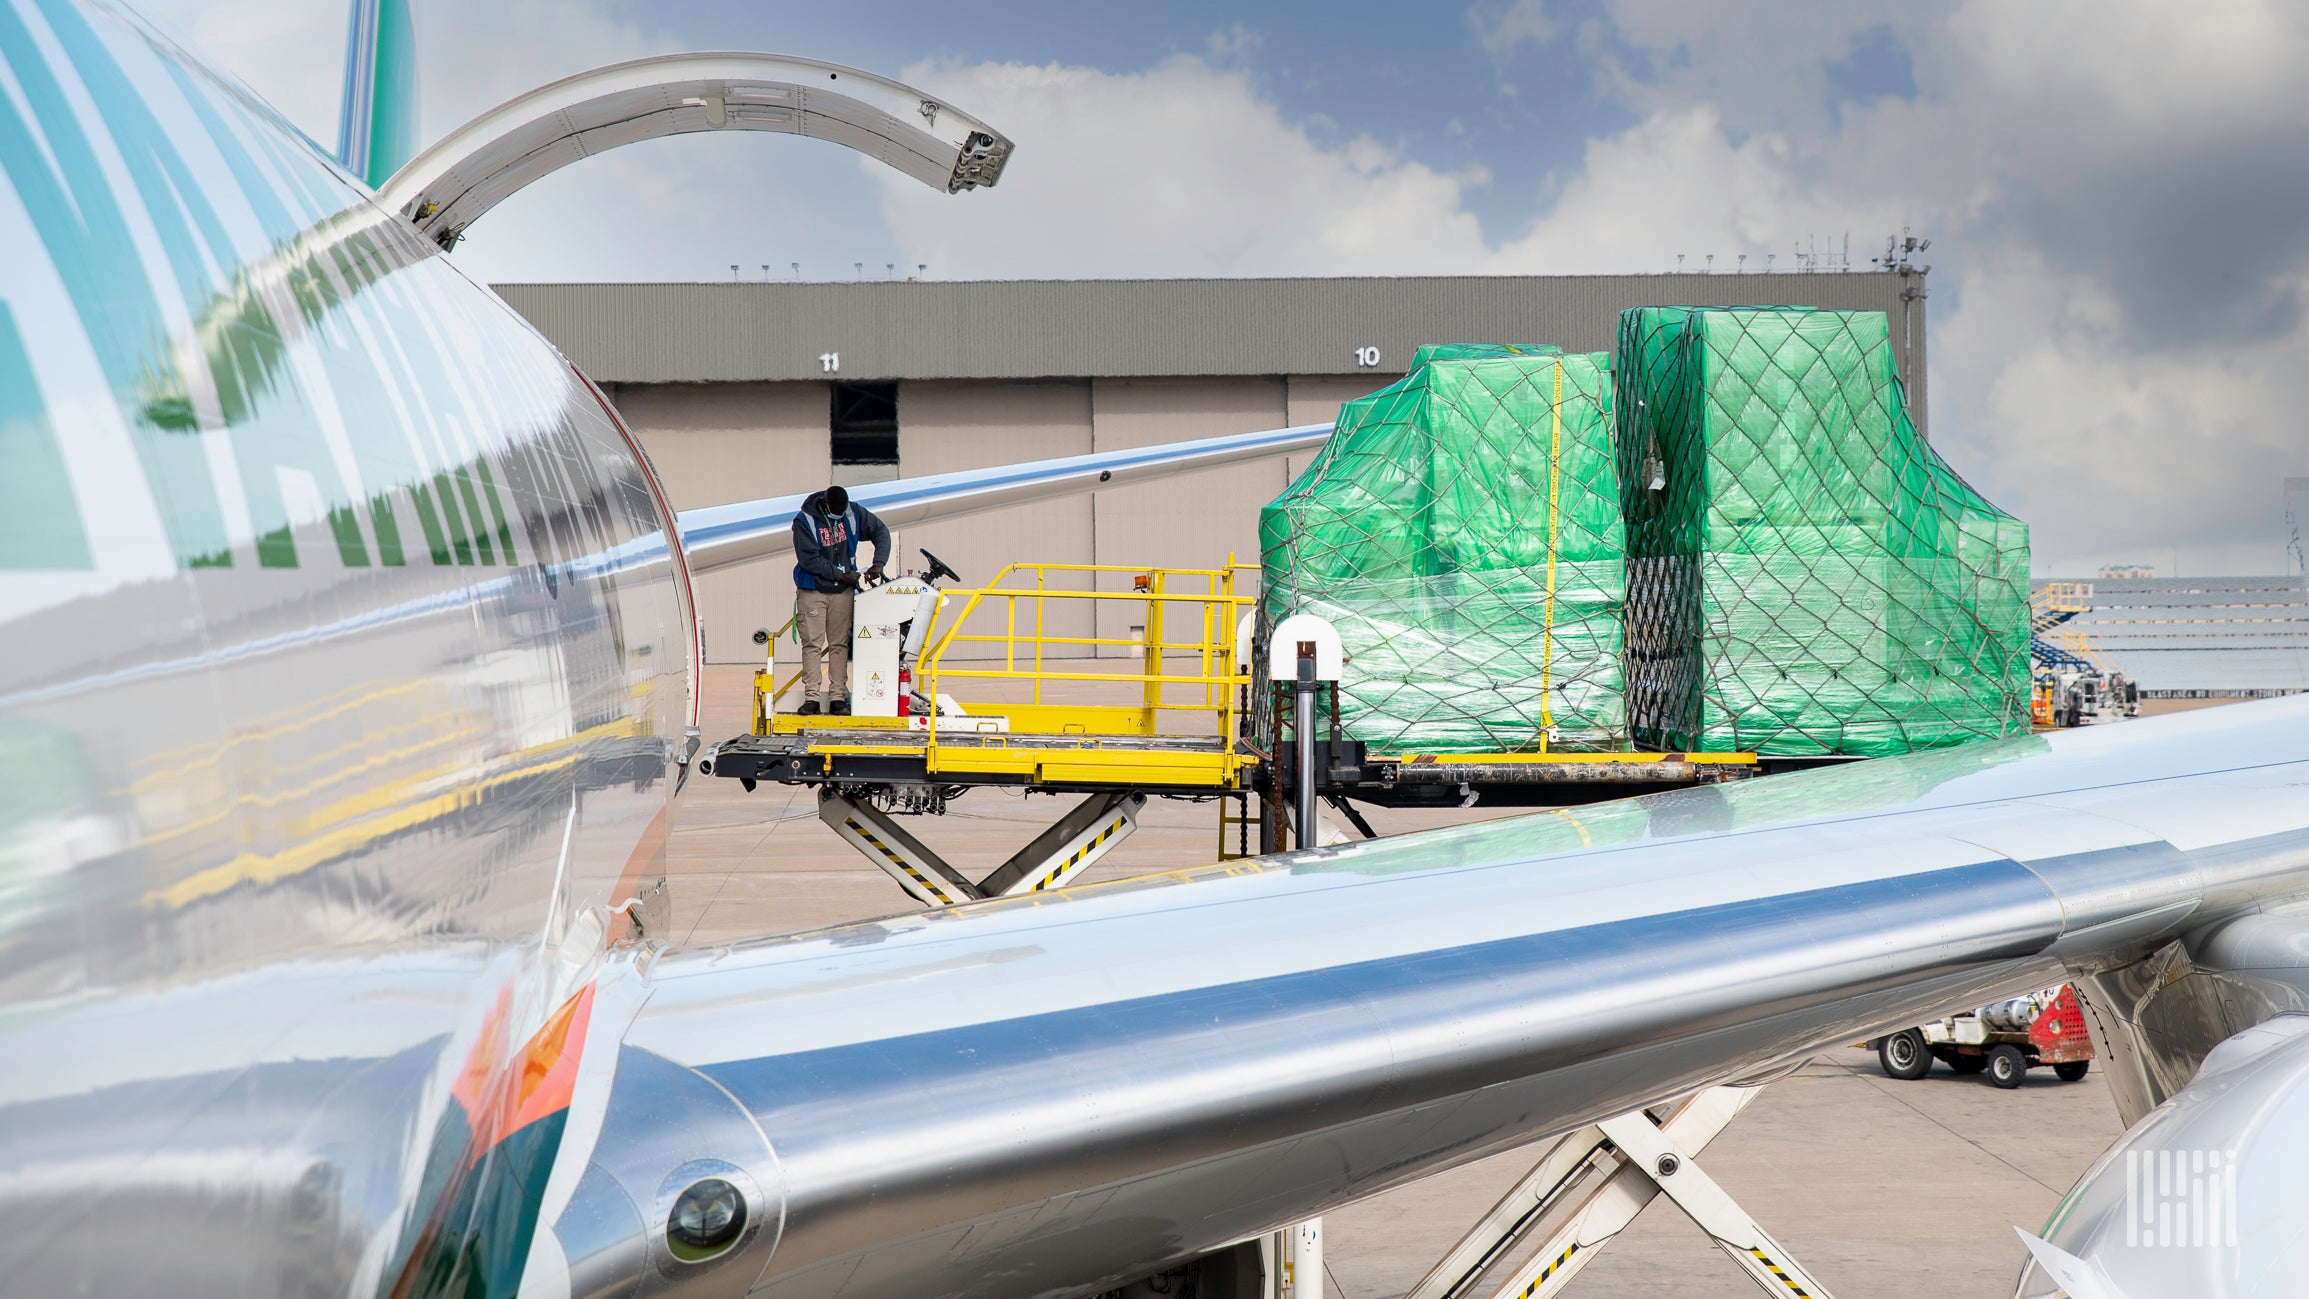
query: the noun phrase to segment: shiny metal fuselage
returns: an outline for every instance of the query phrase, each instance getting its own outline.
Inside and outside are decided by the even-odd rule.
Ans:
[[[374,1292],[403,1266],[474,1142],[470,1109],[568,991],[558,961],[571,931],[598,950],[611,900],[653,893],[687,707],[691,622],[661,537],[668,522],[607,408],[548,344],[265,109],[121,15],[54,0],[0,0],[0,706],[0,1289],[14,1294]]]

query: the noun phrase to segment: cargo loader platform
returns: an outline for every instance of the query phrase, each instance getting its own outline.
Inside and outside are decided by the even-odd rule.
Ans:
[[[1337,755],[1318,773],[1318,790],[1327,797],[1342,797],[1393,807],[1465,805],[1478,800],[1487,805],[1558,805],[1623,797],[1660,790],[1743,779],[1762,773],[1763,767],[1754,753],[1549,752],[1535,753],[1455,753],[1358,756],[1356,745],[1341,744],[1329,750]]]
[[[800,673],[778,681],[774,638],[760,636],[773,655],[755,675],[752,731],[707,747],[696,762],[699,774],[741,781],[749,791],[766,782],[816,788],[822,819],[909,893],[929,906],[1062,886],[1129,835],[1148,796],[1217,802],[1219,860],[1289,841],[1277,788],[1297,782],[1291,754],[1274,761],[1275,734],[1250,739],[1270,710],[1256,706],[1244,632],[1255,603],[1245,569],[1143,570],[1106,566],[1021,564],[1005,569],[987,589],[934,592],[901,716],[779,712]],[[1744,778],[1763,770],[1750,753],[1541,752],[1369,754],[1363,744],[1334,739],[1318,744],[1318,792],[1356,831],[1371,833],[1349,799],[1381,806],[1562,805]],[[974,883],[902,828],[893,816],[942,813],[954,796],[982,786],[1080,797],[1077,808],[988,878]],[[996,702],[958,701],[947,688],[1000,695]],[[1129,634],[1098,635],[1101,624]]]
[[[942,732],[935,741],[925,731],[814,726],[768,735],[740,736],[716,746],[702,772],[742,780],[750,787],[763,781],[805,784],[910,783],[928,785],[1025,787],[1048,792],[1099,792],[1120,787],[1158,792],[1206,793],[1242,788],[1241,774],[1258,760],[1215,737],[1057,733],[1053,734]]]

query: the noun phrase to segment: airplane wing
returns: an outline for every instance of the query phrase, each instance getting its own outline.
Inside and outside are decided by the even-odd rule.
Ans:
[[[890,481],[850,489],[851,497],[894,526],[955,517],[1109,487],[1120,487],[1320,447],[1334,426],[1324,423]],[[678,525],[691,572],[702,572],[791,551],[791,522],[808,495],[801,494],[680,511]]]
[[[592,1154],[599,1190],[562,1214],[573,1279],[607,1291],[615,1232],[647,1229],[623,1204],[649,1204],[686,1149],[721,1149],[780,1229],[732,1246],[732,1269],[765,1294],[1058,1296],[1093,1292],[1454,1165],[1988,999],[2095,971],[2130,970],[2186,933],[2216,932],[2309,891],[2309,701],[2293,699],[1975,746],[900,917],[659,961],[631,1023]],[[678,1128],[651,1115],[671,1095],[688,1096]]]

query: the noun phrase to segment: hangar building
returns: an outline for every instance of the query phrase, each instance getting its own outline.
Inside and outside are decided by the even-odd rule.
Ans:
[[[1797,304],[1887,312],[1912,411],[1924,426],[1924,301],[1905,276],[1875,272],[1814,274],[1053,281],[909,281],[499,285],[497,290],[613,397],[681,509],[909,476],[1332,420],[1341,403],[1395,380],[1418,345],[1437,342],[1555,343],[1574,351],[1612,349],[1621,310],[1647,304]],[[905,562],[926,545],[978,585],[1005,564],[1018,560],[1182,567],[1257,562],[1257,513],[1303,466],[1303,456],[909,529],[894,539]],[[753,628],[784,623],[792,606],[788,563],[768,562],[702,578],[700,600],[709,660],[749,660]]]

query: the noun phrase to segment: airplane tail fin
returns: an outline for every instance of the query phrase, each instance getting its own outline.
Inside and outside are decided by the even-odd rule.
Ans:
[[[338,149],[339,161],[373,188],[380,186],[414,154],[417,142],[415,50],[409,0],[352,0]]]

